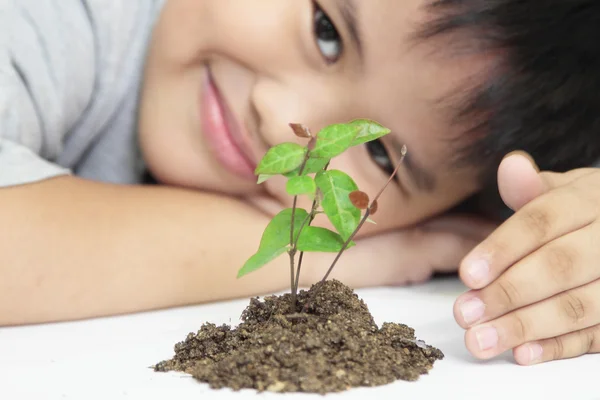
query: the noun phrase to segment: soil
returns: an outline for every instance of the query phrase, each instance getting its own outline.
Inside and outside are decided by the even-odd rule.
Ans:
[[[227,325],[204,324],[197,333],[190,333],[184,341],[176,344],[174,358],[154,365],[155,372],[179,371],[191,374],[200,381],[208,383],[212,388],[255,389],[259,391],[328,393],[342,391],[354,387],[383,385],[399,380],[415,381],[433,367],[434,362],[445,357],[441,351],[416,339],[413,329],[405,325],[385,322],[379,329],[365,303],[348,287],[336,280],[330,280],[299,293],[297,310],[291,310],[290,294],[266,297],[263,301],[253,298],[241,317],[241,323],[234,329]],[[317,290],[306,314],[298,312],[315,290]]]

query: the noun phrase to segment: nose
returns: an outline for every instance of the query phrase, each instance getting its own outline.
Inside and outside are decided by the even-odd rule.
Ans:
[[[271,79],[263,79],[255,84],[251,97],[252,105],[256,113],[258,129],[263,137],[271,146],[286,141],[294,141],[295,138],[288,124],[293,122],[300,123],[306,123],[309,114],[307,105],[302,101],[301,94],[296,91],[286,89],[284,85]]]
[[[307,81],[302,84],[290,85],[271,79],[264,79],[256,82],[251,95],[252,105],[256,113],[257,125],[263,137],[271,146],[286,141],[295,141],[304,145],[304,140],[296,137],[289,126],[290,123],[301,123],[309,128],[314,133],[326,125],[340,121],[339,111],[345,107],[335,107],[335,102],[328,101],[330,97],[323,89],[311,87]]]

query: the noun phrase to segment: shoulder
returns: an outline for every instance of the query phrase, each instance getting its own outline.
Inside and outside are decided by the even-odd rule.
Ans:
[[[102,134],[104,128],[119,120],[117,113],[137,84],[141,71],[145,50],[154,21],[160,11],[162,0],[0,0],[0,140],[0,166],[13,165],[18,167],[10,177],[0,180],[0,186],[7,182],[25,182],[60,173],[66,168],[75,168],[86,156]]]

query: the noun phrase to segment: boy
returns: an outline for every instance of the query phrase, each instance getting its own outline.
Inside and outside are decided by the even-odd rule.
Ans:
[[[580,15],[572,1],[558,1],[540,18],[532,2],[441,1],[431,8],[422,0],[333,1],[208,1],[25,0],[2,2],[1,25],[10,27],[2,40],[0,147],[0,217],[4,227],[0,234],[0,322],[9,324],[89,317],[263,293],[281,289],[286,283],[284,260],[237,282],[235,272],[253,250],[270,216],[290,203],[280,180],[256,185],[252,170],[268,147],[293,138],[286,124],[299,121],[315,130],[327,124],[367,116],[394,130],[388,138],[353,150],[333,161],[333,167],[346,170],[366,193],[375,192],[385,180],[403,143],[410,149],[397,186],[385,192],[377,225],[370,226],[335,276],[352,286],[395,284],[423,280],[435,270],[451,269],[491,230],[490,223],[459,217],[434,218],[495,183],[492,175],[502,157],[512,150],[527,150],[543,168],[561,171],[590,165],[600,154],[589,106],[598,105],[594,88],[595,48],[576,40],[589,23],[571,26],[566,38],[540,46],[540,59],[528,56],[536,36],[559,29],[548,22],[567,11]],[[467,330],[467,346],[476,356],[486,358],[512,347],[521,364],[550,359],[552,338],[595,337],[600,316],[592,314],[553,326],[551,334],[538,328],[552,314],[549,307],[521,332],[509,331],[528,304],[560,292],[555,285],[541,283],[539,292],[500,303],[497,287],[506,288],[510,272],[517,281],[535,268],[514,263],[535,249],[529,244],[549,241],[566,232],[551,221],[544,236],[535,243],[522,229],[521,249],[504,244],[505,258],[497,261],[491,242],[510,234],[529,209],[555,200],[544,179],[521,155],[507,158],[499,169],[499,188],[505,202],[517,213],[474,250],[486,249],[475,281],[466,273],[472,254],[461,265],[461,276],[474,291],[457,300],[457,320]],[[303,285],[314,282],[331,258],[317,256],[307,259]],[[588,271],[562,283],[569,286],[594,280],[589,261],[573,272]],[[535,9],[537,25],[511,10],[521,2]],[[165,186],[141,186],[144,169]],[[600,302],[600,289],[586,294],[586,307]],[[588,15],[599,15],[593,1],[580,1]],[[378,254],[376,274],[366,269],[372,252]],[[575,83],[560,81],[576,65]],[[588,64],[573,64],[573,57],[582,55]],[[593,206],[581,217],[589,223]],[[587,77],[592,89],[578,85]],[[566,131],[575,139],[564,145]],[[535,80],[547,71],[546,83]],[[516,266],[492,281],[511,264]],[[584,352],[597,351],[592,342]]]

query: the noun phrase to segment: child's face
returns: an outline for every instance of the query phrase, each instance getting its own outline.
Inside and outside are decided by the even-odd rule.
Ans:
[[[375,230],[405,226],[453,206],[476,190],[474,172],[446,168],[451,152],[447,140],[458,131],[450,126],[434,103],[470,75],[474,60],[441,60],[432,56],[432,44],[414,45],[409,36],[424,17],[421,7],[426,0],[320,0],[317,4],[307,0],[282,1],[278,0],[167,0],[153,37],[146,72],[140,120],[140,135],[145,158],[156,177],[162,182],[242,195],[264,192],[290,205],[283,179],[274,179],[258,186],[252,169],[269,147],[282,142],[297,140],[288,126],[290,122],[304,123],[315,132],[325,125],[360,118],[372,118],[393,130],[380,143],[354,148],[334,160],[330,168],[342,169],[353,177],[362,190],[374,195],[384,183],[397,159],[400,146],[406,143],[409,155],[398,176],[407,196],[397,184],[390,185],[382,199]]]

